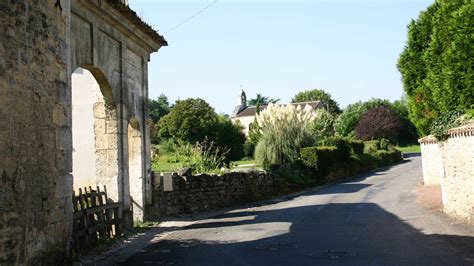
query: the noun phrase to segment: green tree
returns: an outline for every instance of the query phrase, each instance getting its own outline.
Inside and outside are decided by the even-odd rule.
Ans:
[[[314,121],[310,127],[310,132],[313,138],[315,144],[322,140],[326,138],[334,135],[334,127],[335,119],[334,115],[330,113],[324,109],[319,109],[315,111],[316,117]]]
[[[360,119],[362,115],[364,115],[369,109],[380,106],[387,106],[387,107],[391,105],[388,100],[376,99],[375,98],[365,102],[360,101],[353,104],[348,105],[341,114],[337,117],[335,124],[335,130],[337,135],[347,137],[345,136],[351,137],[355,137],[355,130],[356,126]]]
[[[402,75],[404,89],[407,95],[410,118],[422,135],[430,134],[430,126],[437,117],[446,112],[455,110],[464,112],[474,107],[474,92],[473,88],[474,76],[474,34],[472,30],[474,23],[474,3],[470,1],[437,1],[422,12],[416,21],[411,21],[408,27],[408,39],[405,49],[401,54],[397,66]]]
[[[281,100],[279,99],[274,99],[267,96],[263,96],[262,94],[257,93],[256,98],[250,99],[247,103],[251,106],[257,106],[266,105],[270,103],[276,103]]]
[[[162,117],[169,113],[170,109],[170,107],[167,96],[163,94],[162,94],[155,100],[151,99],[150,98],[148,102],[149,104],[149,115],[152,121],[156,124],[161,118]]]
[[[218,120],[218,116],[213,108],[208,103],[201,99],[195,99],[191,98],[186,100],[176,101],[175,105],[168,114],[161,118],[158,124],[159,128],[159,136],[164,139],[173,138],[181,141],[190,142],[203,141],[207,137],[213,136],[213,126],[215,126]]]
[[[324,90],[320,89],[312,89],[314,90],[303,91],[296,94],[292,100],[293,103],[303,102],[314,101],[322,101],[325,106],[330,113],[333,114],[337,114],[341,112],[341,111],[338,104],[335,100],[333,100],[330,94]]]

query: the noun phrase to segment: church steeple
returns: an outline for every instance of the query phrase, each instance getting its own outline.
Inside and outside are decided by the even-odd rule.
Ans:
[[[241,111],[247,108],[247,99],[245,91],[241,88],[241,91],[239,95],[237,96],[236,100],[236,106],[232,115],[232,117],[236,117]]]
[[[241,100],[240,105],[246,107],[247,105],[247,99],[245,91],[242,88],[241,93],[241,98],[240,96]]]

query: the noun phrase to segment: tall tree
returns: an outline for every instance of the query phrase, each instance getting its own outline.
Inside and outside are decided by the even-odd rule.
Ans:
[[[149,100],[149,115],[152,121],[156,124],[161,118],[162,117],[169,113],[170,109],[170,107],[167,96],[163,94],[161,94],[156,100],[150,99]]]
[[[209,137],[213,135],[213,126],[217,123],[218,117],[214,109],[205,101],[201,99],[195,99],[191,98],[184,100],[178,100],[175,105],[169,113],[160,119],[158,124],[159,128],[159,135],[161,139],[172,138],[178,140],[190,142],[203,141],[205,137]]]
[[[263,96],[262,94],[258,93],[257,92],[256,98],[250,99],[247,103],[251,106],[257,106],[266,105],[270,103],[276,103],[281,99],[274,99],[267,96]]]
[[[292,100],[293,103],[303,102],[314,101],[322,101],[325,106],[330,113],[333,114],[337,114],[341,112],[341,111],[338,104],[335,100],[333,100],[330,94],[324,90],[322,89],[312,89],[314,90],[303,91],[296,94]]]
[[[438,0],[425,11],[421,13],[417,20],[410,23],[408,27],[408,39],[405,49],[401,54],[398,63],[398,68],[402,75],[403,85],[408,98],[410,118],[422,135],[430,134],[430,127],[433,121],[440,115],[447,112],[456,110],[464,112],[468,109],[474,108],[474,50],[474,35],[472,29],[474,22],[474,3],[470,1],[444,1]]]
[[[360,101],[353,104],[348,105],[341,114],[337,117],[335,125],[335,129],[336,133],[340,136],[355,136],[355,130],[356,126],[360,119],[362,115],[364,115],[369,109],[380,106],[390,106],[390,102],[388,100],[378,99],[374,98],[366,102],[362,102]]]

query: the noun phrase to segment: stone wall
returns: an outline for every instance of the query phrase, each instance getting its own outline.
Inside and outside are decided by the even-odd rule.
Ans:
[[[287,193],[291,190],[286,182],[281,178],[269,173],[261,172],[232,172],[220,176],[205,174],[185,177],[175,174],[167,176],[158,176],[154,178],[153,195],[153,203],[147,210],[149,214],[149,218],[187,214],[212,210],[239,205],[244,203],[271,198],[275,196]]]
[[[421,151],[422,157],[422,161],[423,177],[424,185],[429,186],[439,186],[444,175],[443,163],[440,149],[438,145],[438,140],[432,136],[428,136],[420,140]]]
[[[443,164],[445,173],[442,184],[443,202],[445,212],[451,215],[462,218],[474,223],[474,123],[463,128],[451,130],[449,139],[439,144],[443,160]]]
[[[422,146],[423,165],[424,173],[438,173],[441,165],[444,173],[441,179],[441,185],[444,211],[449,215],[466,220],[471,223],[474,223],[474,123],[462,127],[453,129],[448,132],[449,137],[446,141],[435,142],[434,137],[430,136],[431,140],[429,144],[426,143],[427,138],[421,139],[420,142]],[[438,151],[441,155],[441,163],[439,163],[439,158],[436,154]]]
[[[21,0],[23,1],[0,1],[0,199],[0,265],[31,264],[59,265],[66,259],[69,243],[72,214],[71,191],[72,186],[71,165],[71,152],[70,87],[71,70],[69,62],[68,43],[70,1],[61,0],[62,11],[51,1]]]

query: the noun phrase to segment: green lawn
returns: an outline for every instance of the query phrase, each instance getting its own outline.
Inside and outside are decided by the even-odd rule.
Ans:
[[[173,163],[167,162],[166,158],[161,159],[163,160],[159,160],[152,162],[152,167],[154,172],[158,173],[163,172],[171,172],[176,171],[180,169],[181,165],[180,163]],[[232,164],[237,166],[234,168],[245,169],[249,169],[253,168],[258,169],[262,169],[261,165],[256,161],[254,160],[240,160],[238,161],[233,161]]]
[[[162,161],[160,160],[158,161],[154,161],[152,164],[153,171],[158,173],[163,172],[172,172],[180,169],[180,163],[171,163],[166,161]]]
[[[243,165],[256,164],[258,163],[254,160],[241,160],[237,161],[233,161],[234,164],[239,165]]]
[[[411,146],[399,147],[395,147],[399,150],[406,153],[417,153],[421,152],[420,147],[419,145],[413,145]]]
[[[260,164],[255,160],[251,159],[252,160],[244,160],[234,161],[232,162],[235,166],[236,164],[236,168],[243,169],[249,169],[251,168],[260,169],[262,168]]]

